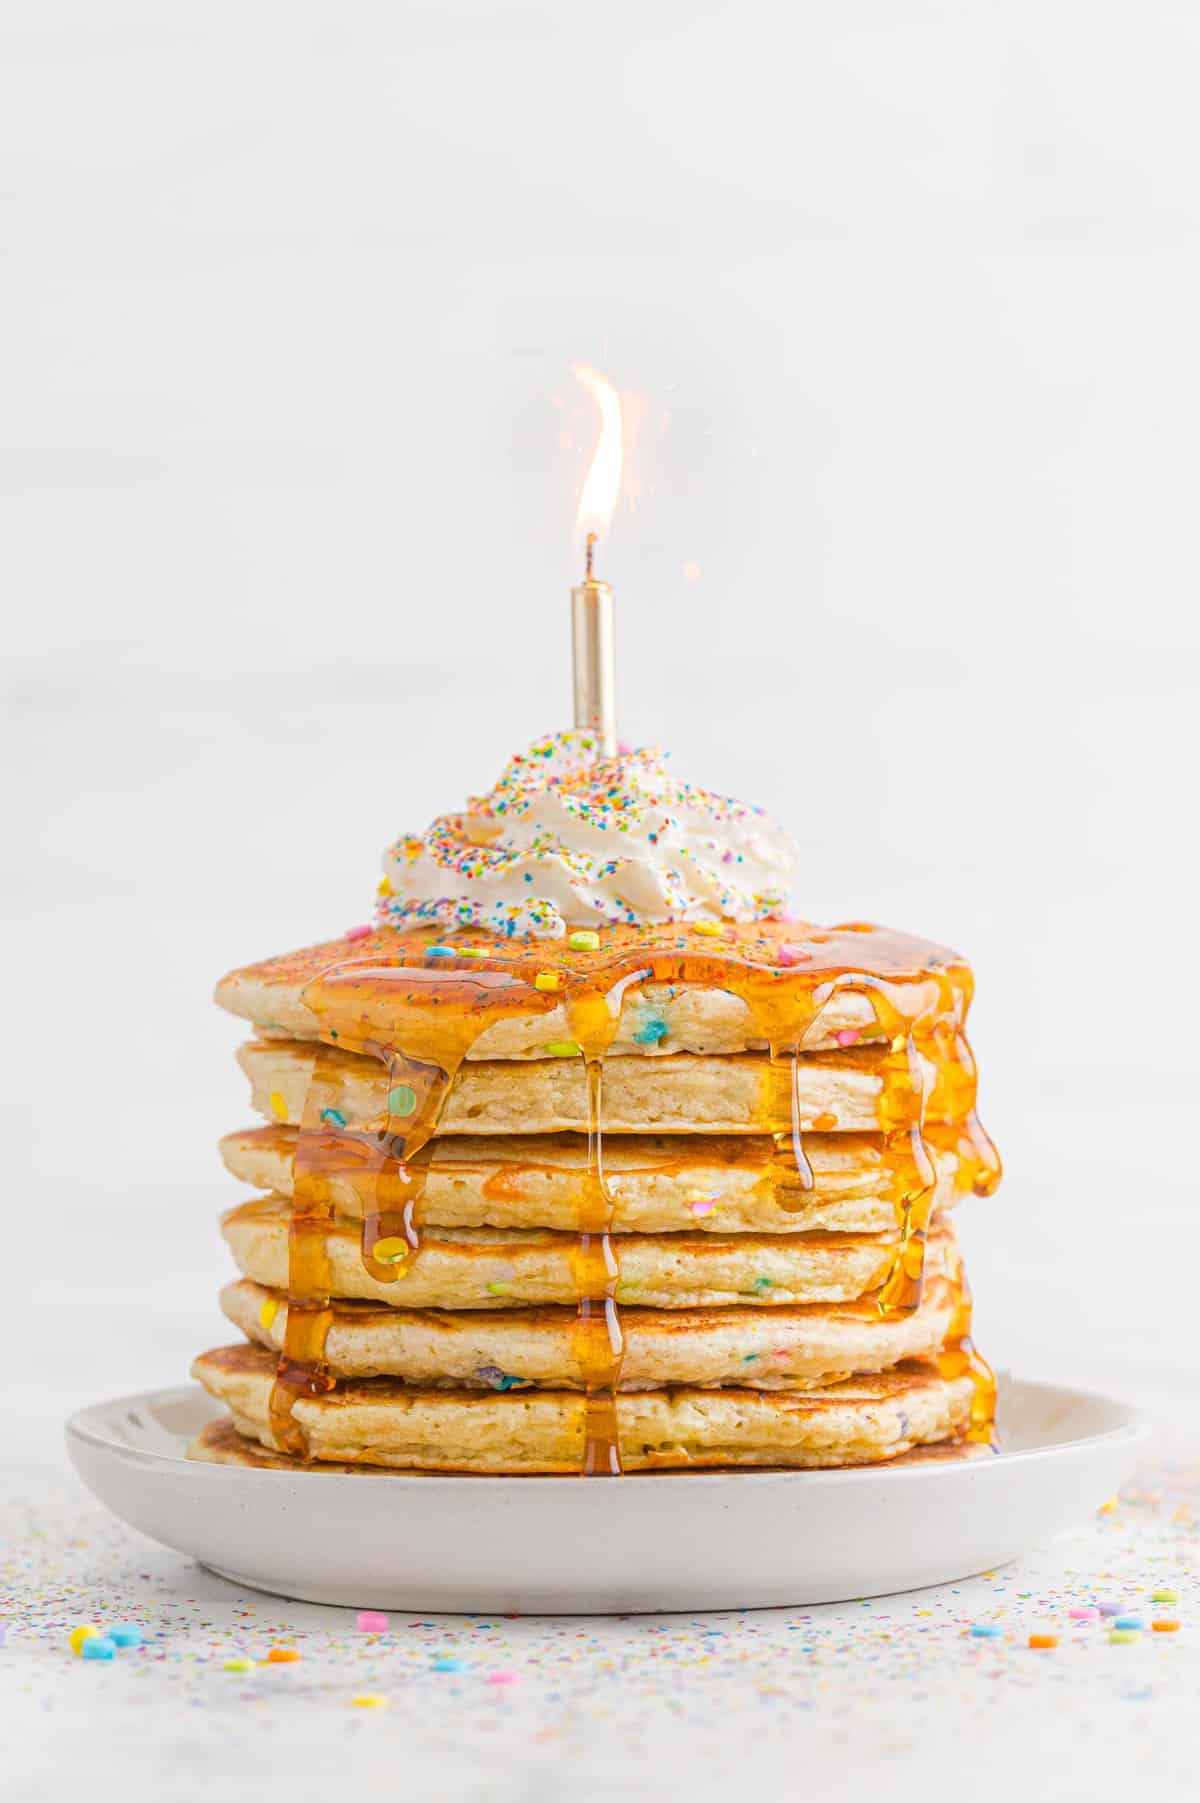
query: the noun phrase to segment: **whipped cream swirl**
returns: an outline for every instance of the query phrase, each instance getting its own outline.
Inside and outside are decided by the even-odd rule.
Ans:
[[[603,758],[591,733],[574,730],[543,739],[512,759],[489,794],[470,799],[465,812],[440,816],[423,835],[401,838],[385,855],[378,914],[381,925],[435,925],[443,934],[474,926],[507,936],[562,937],[569,929],[696,919],[754,920],[777,917],[785,910],[795,877],[797,853],[793,840],[763,810],[683,784],[667,771],[665,754],[656,748],[623,751],[615,758]]]

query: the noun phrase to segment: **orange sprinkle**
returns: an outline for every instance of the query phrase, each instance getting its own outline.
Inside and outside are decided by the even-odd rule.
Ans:
[[[1036,1649],[1052,1649],[1057,1647],[1059,1643],[1057,1635],[1042,1633],[1034,1633],[1029,1636],[1029,1647]]]
[[[279,1646],[269,1649],[265,1663],[282,1663],[298,1661],[301,1657],[300,1653],[295,1647]]]
[[[1151,1623],[1152,1631],[1162,1633],[1168,1633],[1178,1631],[1181,1624],[1177,1619],[1154,1619]]]

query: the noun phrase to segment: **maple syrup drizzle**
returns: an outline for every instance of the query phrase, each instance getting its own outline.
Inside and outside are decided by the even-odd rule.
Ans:
[[[620,1270],[612,1237],[613,1205],[603,1166],[603,1069],[626,989],[654,982],[722,989],[742,999],[774,1068],[787,1069],[792,1128],[776,1135],[772,1177],[780,1198],[810,1194],[815,1179],[802,1142],[806,1130],[836,1127],[836,1117],[801,1118],[798,1062],[822,1012],[836,993],[849,989],[866,995],[886,1046],[877,1114],[900,1234],[893,1269],[877,1300],[881,1314],[909,1313],[919,1307],[936,1168],[930,1147],[954,1142],[963,1181],[988,1194],[999,1178],[999,1162],[974,1113],[975,1066],[961,1025],[972,987],[968,969],[946,957],[913,967],[913,942],[857,924],[820,933],[789,927],[809,948],[795,969],[752,955],[766,940],[754,930],[727,929],[721,950],[698,950],[687,928],[604,929],[597,952],[554,966],[552,951],[533,941],[484,946],[481,962],[469,956],[480,940],[463,935],[464,955],[431,957],[405,937],[393,953],[348,959],[316,975],[304,990],[304,1002],[317,1019],[319,1039],[295,1153],[289,1236],[288,1312],[270,1413],[277,1444],[305,1457],[308,1446],[293,1413],[297,1400],[334,1389],[324,1350],[332,1315],[326,1238],[340,1196],[357,1202],[364,1267],[381,1283],[400,1280],[420,1250],[416,1214],[428,1166],[414,1162],[431,1139],[461,1065],[482,1033],[498,1019],[549,1013],[562,1000],[573,1039],[552,1052],[582,1057],[588,1090],[587,1156],[577,1201],[578,1241],[571,1261],[579,1309],[573,1344],[584,1387],[583,1474],[620,1473],[617,1399],[624,1340],[615,1293]],[[373,1131],[350,1130],[337,1104],[341,1078],[329,1048],[379,1057],[388,1073],[387,1115]],[[969,1341],[969,1300],[941,1357],[975,1380],[972,1434],[990,1431],[990,1375]],[[868,934],[872,939],[870,968],[853,956]]]

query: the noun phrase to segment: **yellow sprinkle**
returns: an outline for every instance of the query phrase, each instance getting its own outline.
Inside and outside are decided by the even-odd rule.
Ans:
[[[385,876],[379,881],[377,892],[381,897],[386,897],[392,895],[392,890],[389,879]]]
[[[722,936],[724,928],[718,923],[706,920],[702,920],[692,923],[692,931],[707,936]]]
[[[534,980],[534,985],[537,990],[544,992],[555,992],[561,988],[563,979],[561,972],[550,970],[545,970],[537,973]]]
[[[236,1657],[224,1661],[224,1671],[234,1673],[243,1673],[255,1670],[255,1662],[249,1658],[241,1657]]]
[[[379,1263],[390,1264],[397,1263],[406,1258],[411,1250],[407,1239],[399,1236],[381,1237],[372,1248],[372,1255]]]
[[[570,1057],[579,1055],[581,1049],[578,1043],[572,1040],[550,1042],[542,1048],[549,1057]]]
[[[571,933],[568,937],[567,942],[569,949],[576,951],[586,951],[599,949],[600,937],[598,932],[593,930],[580,930]]]
[[[387,1696],[380,1694],[369,1693],[356,1696],[352,1699],[354,1706],[364,1708],[384,1708],[388,1706],[389,1700]]]
[[[502,1282],[490,1282],[485,1286],[488,1294],[499,1296],[503,1296],[511,1293],[511,1287],[508,1283]]]
[[[1176,1590],[1168,1588],[1160,1588],[1151,1592],[1151,1600],[1156,1602],[1173,1603],[1179,1601],[1179,1594]]]
[[[70,1633],[69,1642],[72,1652],[77,1656],[81,1656],[84,1641],[99,1634],[100,1630],[96,1624],[83,1624],[78,1626]]]
[[[483,958],[493,955],[490,948],[477,946],[463,946],[457,949],[459,957],[476,958]]]
[[[275,1298],[268,1298],[262,1304],[259,1313],[259,1317],[261,1325],[265,1331],[269,1331],[278,1313],[279,1303]]]
[[[1110,1499],[1101,1506],[1099,1512],[1108,1514],[1114,1512],[1118,1506],[1118,1498],[1115,1497]]]
[[[270,1107],[278,1121],[287,1122],[288,1112],[287,1104],[281,1092],[277,1091],[271,1091],[269,1098]]]

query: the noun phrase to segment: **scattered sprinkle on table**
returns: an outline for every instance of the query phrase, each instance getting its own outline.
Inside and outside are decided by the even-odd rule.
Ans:
[[[466,1669],[465,1661],[452,1657],[442,1657],[434,1660],[432,1669],[437,1672],[460,1672]]]
[[[1133,1614],[1117,1616],[1113,1624],[1114,1628],[1118,1630],[1139,1631],[1143,1630],[1145,1625],[1143,1618]]]
[[[1167,1633],[1179,1631],[1180,1622],[1175,1619],[1157,1618],[1152,1620],[1151,1625],[1153,1631],[1159,1633]]]
[[[91,1635],[82,1644],[81,1655],[84,1660],[112,1660],[116,1650],[114,1642],[105,1636]]]
[[[1150,1600],[1162,1603],[1175,1603],[1179,1601],[1179,1594],[1176,1590],[1168,1588],[1160,1588],[1151,1592]]]
[[[135,1623],[119,1623],[106,1630],[107,1637],[118,1647],[123,1648],[137,1647],[143,1644],[143,1632]]]
[[[100,1635],[100,1628],[94,1624],[80,1624],[73,1629],[69,1636],[69,1644],[72,1651],[76,1656],[80,1656],[84,1642],[88,1639]]]
[[[1028,1644],[1031,1649],[1045,1650],[1057,1648],[1059,1644],[1058,1636],[1050,1633],[1033,1633],[1029,1635]]]
[[[356,1626],[359,1631],[370,1633],[382,1633],[387,1631],[389,1626],[389,1617],[384,1613],[376,1611],[361,1611],[356,1618]]]
[[[996,1638],[1002,1636],[1004,1630],[996,1624],[982,1623],[973,1623],[970,1627],[970,1636],[978,1638]]]
[[[505,1686],[520,1682],[519,1674],[515,1671],[510,1669],[500,1669],[487,1674],[487,1682],[492,1685]]]
[[[379,1709],[387,1707],[389,1700],[386,1695],[374,1693],[357,1694],[352,1700],[355,1707],[371,1709]]]
[[[300,1661],[301,1655],[297,1648],[287,1646],[278,1646],[271,1648],[268,1652],[264,1663],[287,1663]]]
[[[1079,1606],[1070,1608],[1069,1613],[1070,1618],[1081,1621],[1091,1621],[1099,1618],[1100,1610],[1094,1606]]]
[[[225,1660],[223,1669],[227,1672],[234,1673],[246,1673],[254,1671],[256,1667],[254,1661],[245,1657],[235,1657]]]
[[[1113,1629],[1108,1636],[1109,1644],[1130,1644],[1138,1641],[1139,1637],[1137,1631]]]

